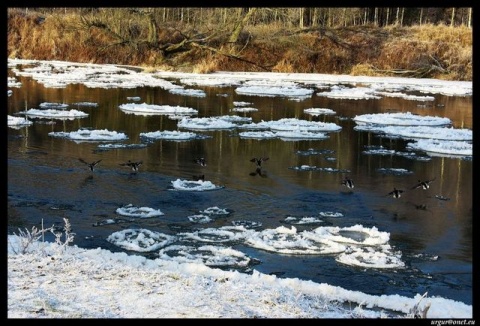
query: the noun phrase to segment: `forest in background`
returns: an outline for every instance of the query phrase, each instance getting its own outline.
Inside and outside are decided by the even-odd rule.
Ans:
[[[408,7],[386,8],[262,8],[258,7],[242,8],[78,8],[8,8],[7,53],[9,58],[70,61],[75,62],[139,66],[146,71],[165,70],[202,73],[221,71],[313,73],[434,78],[449,80],[472,80],[472,53],[473,47],[472,8],[418,8]]]

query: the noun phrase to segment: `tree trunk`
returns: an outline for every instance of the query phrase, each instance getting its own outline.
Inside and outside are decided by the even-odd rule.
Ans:
[[[256,8],[249,8],[248,11],[244,17],[237,22],[235,27],[231,35],[230,34],[229,42],[232,43],[236,43],[239,37],[241,32],[242,32],[245,25],[248,21],[249,18],[256,12],[258,8],[254,7]]]
[[[452,13],[450,26],[452,27],[454,26],[455,14],[455,8],[452,8]]]
[[[313,12],[312,25],[313,27],[317,26],[318,22],[318,10],[317,8],[313,8]]]
[[[468,26],[470,29],[471,25],[472,13],[472,8],[469,8],[468,21]]]
[[[304,27],[304,8],[300,8],[299,11],[300,9],[299,16],[299,25],[300,29],[303,29]]]
[[[148,14],[149,22],[148,42],[151,44],[157,44],[158,40],[157,26],[153,12],[152,12]]]

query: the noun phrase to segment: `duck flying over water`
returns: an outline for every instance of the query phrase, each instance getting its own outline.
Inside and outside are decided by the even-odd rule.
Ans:
[[[206,166],[206,163],[205,158],[201,157],[199,158],[195,158],[194,162],[202,166]]]
[[[252,162],[255,162],[257,168],[261,168],[262,161],[263,162],[269,160],[269,157],[263,157],[257,158],[255,157],[249,160]]]
[[[124,166],[129,166],[133,172],[137,172],[139,170],[139,166],[143,164],[143,161],[133,162],[129,160],[125,163],[122,163],[119,165]]]
[[[418,184],[412,187],[412,189],[416,189],[421,188],[424,190],[426,190],[430,187],[430,183],[434,181],[435,179],[435,178],[433,179],[424,181],[418,180]]]
[[[103,160],[98,160],[91,163],[87,162],[81,158],[79,158],[79,161],[87,165],[92,172],[94,171],[94,167],[100,162]]]
[[[354,188],[354,184],[353,180],[347,177],[345,177],[344,180],[342,180],[341,184],[347,187],[348,188],[352,189]]]
[[[402,193],[404,192],[403,190],[399,190],[395,188],[394,189],[394,190],[388,193],[387,196],[391,196],[395,198],[400,198]]]

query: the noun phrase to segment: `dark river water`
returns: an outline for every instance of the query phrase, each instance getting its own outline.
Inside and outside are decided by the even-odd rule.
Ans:
[[[74,244],[88,249],[100,247],[114,251],[124,251],[105,240],[111,233],[127,228],[140,227],[170,234],[199,227],[186,218],[213,205],[233,210],[232,217],[216,220],[201,227],[218,227],[231,224],[232,219],[262,222],[262,228],[274,228],[283,225],[287,216],[318,216],[320,212],[341,212],[343,216],[325,218],[327,225],[345,227],[358,224],[390,233],[390,245],[401,252],[406,265],[404,269],[368,269],[339,264],[329,255],[283,255],[237,245],[237,249],[260,261],[254,268],[263,273],[330,284],[374,295],[397,294],[408,296],[426,293],[472,304],[472,160],[459,157],[432,156],[430,160],[417,160],[398,155],[373,155],[364,153],[369,147],[405,151],[406,140],[385,138],[369,132],[355,131],[354,116],[367,113],[406,112],[450,118],[456,128],[472,128],[472,97],[438,96],[425,107],[414,101],[388,97],[377,100],[331,99],[314,95],[307,100],[295,101],[286,98],[238,95],[233,87],[194,87],[206,91],[205,98],[172,94],[160,88],[108,89],[90,88],[77,84],[61,88],[47,88],[28,77],[15,77],[23,84],[8,99],[8,115],[38,107],[41,102],[61,103],[94,102],[98,107],[69,107],[89,113],[89,117],[71,120],[36,119],[32,126],[7,129],[8,169],[8,227],[10,233],[27,228],[64,224],[63,219],[68,218],[75,233]],[[125,113],[118,107],[133,96],[141,97],[141,103],[190,107],[198,110],[198,118],[234,114],[252,117],[254,122],[292,118],[336,123],[343,128],[340,132],[331,132],[326,140],[285,141],[280,139],[242,139],[236,130],[200,131],[212,138],[179,142],[162,140],[151,141],[145,147],[99,150],[97,142],[77,143],[71,140],[49,136],[48,132],[70,132],[84,127],[122,132],[128,135],[127,144],[142,144],[139,134],[161,130],[178,130],[177,121],[161,115],[144,116]],[[159,209],[166,214],[160,218],[97,226],[99,221],[116,218],[116,209],[129,203]],[[218,191],[192,192],[169,191],[172,180],[189,179],[195,175],[205,175],[205,179],[226,187]],[[322,171],[298,171],[291,168],[303,165],[344,170],[356,183],[352,191],[340,185],[345,173]],[[233,101],[248,101],[258,112],[232,113]],[[307,108],[328,108],[335,111],[335,115],[310,116],[302,111]],[[144,161],[136,175],[118,164],[128,161]],[[256,173],[252,157],[270,157],[263,165],[263,177]],[[77,159],[102,160],[93,174]],[[418,181],[436,178],[428,190],[410,190]],[[409,190],[399,199],[386,196],[394,187]],[[208,164],[202,167],[192,161],[203,156]],[[388,173],[389,169],[404,169],[411,172],[404,174]],[[321,154],[306,155],[312,148]],[[313,226],[296,226],[299,231]],[[450,200],[439,200],[436,195]]]

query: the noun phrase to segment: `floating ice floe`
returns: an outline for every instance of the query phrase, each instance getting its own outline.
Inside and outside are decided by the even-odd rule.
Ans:
[[[275,81],[264,80],[262,81],[257,80],[255,81],[248,81],[243,84],[243,86],[237,87],[234,91],[238,94],[245,95],[250,95],[272,97],[278,96],[287,97],[298,97],[302,98],[309,97],[313,94],[314,90],[300,87],[295,82]]]
[[[398,92],[375,92],[376,95],[379,95],[387,97],[396,97],[401,98],[406,100],[419,101],[425,102],[428,101],[434,101],[436,97],[431,96],[427,96],[409,95],[404,93]]]
[[[413,174],[413,171],[401,168],[379,168],[378,167],[377,172],[384,174],[395,175],[408,175]]]
[[[336,113],[336,112],[330,109],[326,108],[306,108],[308,109],[304,109],[304,113],[316,116],[319,115],[335,115]]]
[[[224,226],[219,228],[207,228],[196,231],[190,232],[178,233],[177,235],[181,241],[185,241],[205,243],[234,243],[243,242],[246,237],[254,231],[248,230],[241,226]]]
[[[80,106],[83,107],[98,107],[98,103],[92,102],[76,102],[71,104],[73,107],[74,105],[80,107]]]
[[[41,110],[39,109],[28,109],[30,110],[19,112],[31,117],[41,118],[45,118],[64,119],[62,120],[68,119],[72,120],[78,118],[83,118],[88,117],[88,114],[84,112],[75,109],[69,110],[46,109]]]
[[[109,218],[98,222],[93,223],[93,226],[99,226],[115,224],[119,223],[118,219],[113,219]]]
[[[236,125],[237,129],[244,130],[269,130],[270,127],[269,126],[265,121],[260,121],[262,122],[254,123],[254,122],[242,124]]]
[[[186,141],[196,139],[203,139],[208,137],[209,136],[199,135],[198,134],[191,132],[184,132],[173,130],[175,131],[159,131],[143,133],[140,133],[140,137],[150,138],[151,139],[159,139],[175,141]]]
[[[173,114],[182,115],[194,115],[198,114],[198,110],[191,108],[178,106],[162,105],[157,105],[144,103],[140,104],[134,103],[130,103],[126,104],[122,104],[118,107],[123,111],[127,113],[132,113],[140,115],[151,115],[158,114],[169,115]]]
[[[407,144],[406,148],[412,150],[423,151],[430,155],[443,154],[457,156],[473,156],[473,144],[469,142],[461,141],[441,141],[434,139],[420,139],[413,142]]]
[[[178,127],[182,128],[198,130],[211,130],[226,129],[230,129],[234,128],[238,126],[238,122],[251,121],[251,117],[249,121],[244,118],[236,116],[221,116],[219,117],[215,117],[193,118],[184,118],[178,122]],[[229,117],[237,117],[241,119],[241,120],[233,118],[227,118]]]
[[[245,131],[247,132],[242,132],[238,133],[238,135],[240,138],[259,139],[269,139],[276,138],[277,136],[277,134],[273,132],[269,131]]]
[[[468,85],[463,83],[459,83],[457,87],[455,84],[449,85],[423,85],[421,84],[412,88],[416,91],[419,91],[423,93],[430,93],[439,94],[447,96],[471,96],[473,93],[472,88],[466,87]]]
[[[236,107],[231,110],[234,112],[254,112],[258,111],[258,109],[251,107]]]
[[[233,226],[240,226],[246,229],[254,229],[262,227],[263,223],[255,221],[245,220],[233,220],[232,223]]]
[[[362,154],[369,155],[393,155],[395,154],[395,150],[391,150],[387,149],[382,146],[366,146],[367,149],[363,151],[362,150]]]
[[[7,96],[11,96],[13,93],[13,91],[11,90],[7,90]]]
[[[294,118],[284,118],[274,121],[270,121],[266,122],[272,131],[297,131],[324,132],[328,132],[341,131],[342,127],[333,123],[329,123],[314,121],[310,121]]]
[[[361,131],[370,131],[387,135],[388,136],[394,136],[406,139],[417,139],[421,138],[442,140],[459,141],[469,141],[473,140],[473,131],[469,129],[457,129],[452,127],[424,126],[395,126],[373,125],[361,125],[354,127],[354,130]]]
[[[244,106],[252,105],[252,103],[251,102],[241,101],[233,101],[233,105],[236,107],[246,107]]]
[[[102,150],[119,149],[139,149],[147,147],[147,144],[130,144],[116,143],[113,143],[109,144],[99,144],[97,147]]]
[[[375,91],[370,88],[364,87],[356,87],[352,88],[339,85],[335,85],[331,87],[330,91],[320,92],[316,94],[319,96],[338,99],[338,98],[358,100],[363,99],[380,99],[380,96],[375,95]]]
[[[385,113],[371,114],[357,115],[352,119],[358,124],[373,124],[386,125],[409,126],[447,126],[451,125],[451,120],[447,118],[428,116],[422,116],[414,114],[409,112],[405,113]]]
[[[14,87],[18,88],[22,86],[22,83],[17,81],[14,77],[7,77],[7,87]],[[9,90],[10,93],[13,91]]]
[[[32,125],[34,123],[26,118],[11,116],[12,115],[8,115],[7,118],[7,125],[14,128]]]
[[[132,97],[127,97],[127,100],[134,101],[140,101],[141,99],[141,97],[137,96],[130,96]]]
[[[282,226],[273,229],[267,229],[257,232],[251,234],[246,238],[245,243],[250,246],[263,250],[285,254],[307,254],[311,255],[328,254],[337,254],[345,251],[346,247],[345,245],[326,239],[315,238],[309,239],[305,232],[297,232],[297,229],[293,226],[289,228]]]
[[[190,219],[188,220],[194,223],[208,223],[213,221],[213,220],[209,215],[201,214],[194,214],[196,215],[191,215],[186,218]]]
[[[310,216],[299,217],[291,216],[287,216],[284,220],[285,223],[295,225],[306,225],[321,224],[325,223],[325,221],[315,216],[309,217]]]
[[[370,145],[372,146],[365,146],[366,150],[362,151],[362,154],[371,155],[381,155],[388,156],[386,155],[392,156],[394,155],[404,157],[404,158],[416,160],[421,161],[430,161],[431,159],[430,157],[417,155],[416,153],[410,152],[404,152],[392,150],[387,149],[382,146]]]
[[[124,133],[114,131],[110,131],[106,129],[95,130],[83,129],[78,129],[80,130],[69,132],[49,132],[48,135],[54,137],[66,138],[71,140],[78,141],[119,141],[129,139]]]
[[[232,212],[228,209],[220,208],[217,206],[213,206],[199,212],[201,214],[199,214],[188,216],[188,218],[191,222],[200,223],[207,223],[212,221],[219,217],[225,217],[229,216]]]
[[[44,102],[39,104],[39,107],[43,109],[53,109],[60,110],[68,108],[69,105],[65,103],[58,103]]]
[[[173,88],[168,91],[173,94],[187,96],[202,97],[206,97],[206,93],[202,90],[193,89],[177,88]]]
[[[390,236],[388,232],[379,231],[374,225],[372,228],[366,228],[358,224],[353,226],[347,227],[326,226],[317,228],[312,231],[308,231],[304,233],[310,234],[331,240],[339,243],[343,243],[359,245],[376,246],[387,244],[390,238]]]
[[[417,153],[411,152],[404,152],[398,151],[394,153],[396,154],[395,155],[403,157],[408,159],[412,159],[414,160],[428,162],[426,161],[431,161],[432,158],[428,156],[424,155],[418,155]]]
[[[300,150],[296,152],[297,153],[295,154],[308,156],[313,155],[332,154],[336,151],[333,150],[327,149],[316,149],[310,148],[306,150]]]
[[[329,123],[313,121],[309,121],[295,118],[283,118],[278,120],[264,121],[257,123],[257,127],[265,127],[273,131],[288,131],[303,132],[307,131],[312,132],[330,132],[341,131],[342,127],[333,123]],[[244,125],[243,128],[248,128],[250,125]]]
[[[198,247],[183,245],[171,245],[159,251],[158,255],[162,260],[173,261],[180,263],[197,263],[212,267],[241,269],[245,268],[254,262],[256,262],[245,254],[232,248],[215,245],[206,245]]]
[[[358,247],[354,248],[350,247],[344,252],[340,254],[336,257],[336,261],[348,265],[366,268],[389,269],[393,268],[396,269],[405,267],[405,263],[401,259],[401,251],[392,251],[390,246],[383,246],[380,251],[379,249],[366,246],[368,247]]]
[[[116,209],[116,213],[125,216],[133,217],[146,218],[157,217],[165,214],[161,211],[161,210],[148,207],[137,207],[132,204],[129,204],[122,207]]]
[[[252,122],[252,118],[251,117],[247,117],[236,115],[223,115],[221,116],[215,116],[211,118],[213,118],[221,120],[239,124],[246,123],[250,123]]]
[[[267,139],[278,138],[284,140],[292,140],[299,141],[297,140],[326,139],[330,137],[326,134],[321,132],[297,131],[280,131],[276,132],[268,131],[248,131],[246,132],[241,132],[237,135],[241,138],[258,139]]]
[[[176,240],[175,236],[165,234],[145,229],[128,229],[115,232],[108,236],[106,240],[111,243],[126,250],[141,252],[150,252],[164,247],[172,243]]]
[[[171,181],[173,189],[173,190],[190,191],[203,191],[216,190],[224,188],[224,186],[219,186],[214,184],[210,181],[206,181],[200,180],[195,181],[178,179],[174,181]]]
[[[329,167],[325,168],[314,166],[306,165],[302,165],[300,166],[296,166],[288,167],[288,169],[290,169],[298,171],[322,171],[332,173],[350,173],[350,170],[346,169],[342,169],[330,168]]]
[[[325,212],[320,212],[319,215],[323,217],[335,217],[335,218],[339,217],[343,217],[344,215],[342,213],[338,212],[327,211]]]
[[[283,140],[300,140],[323,139],[327,139],[330,137],[326,134],[321,132],[301,131],[279,131],[275,133],[276,137],[277,137]]]
[[[214,216],[227,216],[231,214],[232,213],[229,209],[221,208],[217,206],[213,206],[199,212],[202,213]]]

